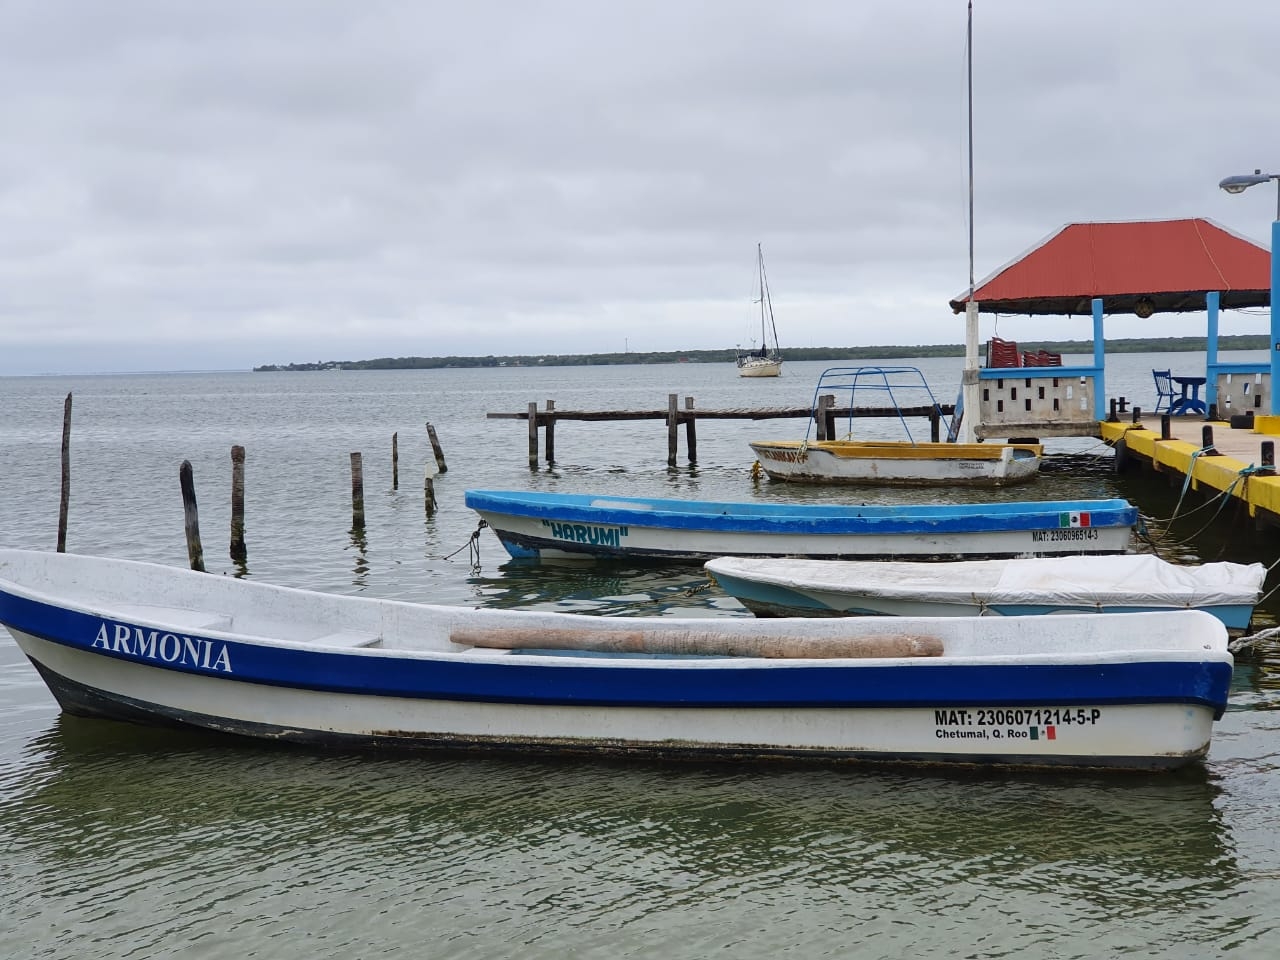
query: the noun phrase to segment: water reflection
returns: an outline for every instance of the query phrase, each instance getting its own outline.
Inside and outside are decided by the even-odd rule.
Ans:
[[[623,562],[543,560],[508,560],[493,574],[476,573],[468,580],[479,606],[508,609],[538,609],[612,616],[711,615],[749,616],[741,604],[713,585],[700,564],[647,566]]]
[[[267,848],[276,862],[289,862],[306,853],[348,868],[373,863],[384,877],[410,871],[422,883],[448,881],[420,862],[467,876],[468,853],[492,864],[499,851],[523,861],[585,856],[598,867],[610,864],[616,881],[631,868],[650,874],[647,894],[626,887],[657,910],[679,877],[750,887],[771,875],[818,888],[865,889],[872,880],[879,897],[906,895],[936,880],[1017,886],[1109,902],[1120,896],[1151,910],[1226,889],[1237,880],[1235,860],[1215,803],[1220,789],[1202,772],[1173,777],[1080,779],[1017,775],[923,775],[846,767],[819,768],[715,766],[329,755],[250,745],[229,748],[224,739],[64,717],[27,747],[28,782],[5,800],[7,831],[32,854],[102,877],[117,864],[168,859],[173,843],[212,852],[208,845]]]

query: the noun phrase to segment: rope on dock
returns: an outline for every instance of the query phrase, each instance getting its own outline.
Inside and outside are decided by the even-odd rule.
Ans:
[[[1193,538],[1202,534],[1217,518],[1230,499],[1237,485],[1247,484],[1249,477],[1254,474],[1263,472],[1263,469],[1252,464],[1241,469],[1229,485],[1214,496],[1198,506],[1184,513],[1180,511],[1194,473],[1196,458],[1213,450],[1211,446],[1194,451],[1174,512],[1167,520],[1163,521],[1166,526],[1166,532],[1161,538],[1167,537],[1167,529],[1176,520],[1182,520],[1217,504],[1216,508],[1206,523],[1189,536]],[[1148,542],[1155,546],[1155,541],[1152,537]]]

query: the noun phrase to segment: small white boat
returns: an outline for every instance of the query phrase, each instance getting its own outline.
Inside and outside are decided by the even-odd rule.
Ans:
[[[937,486],[952,485],[1001,487],[1030,481],[1037,478],[1044,448],[1039,444],[1008,444],[835,440],[783,441],[756,441],[749,443],[762,469],[771,479],[798,482]]]
[[[730,759],[844,760],[1162,770],[1196,762],[1209,750],[1213,723],[1225,710],[1233,663],[1221,622],[1201,612],[1036,618],[850,618],[821,620],[724,618],[620,618],[423,605],[290,589],[146,563],[53,553],[0,550],[0,620],[36,668],[65,712],[75,715],[197,729],[313,746],[436,749]]]
[[[761,339],[760,347],[737,353],[736,362],[741,377],[780,377],[782,363],[763,258],[762,246],[757,244],[759,285],[758,302],[760,306]]]
[[[1247,631],[1267,573],[1264,565],[1219,562],[1188,566],[1171,564],[1149,553],[1111,556],[1077,556],[932,563],[719,558],[705,565],[718,585],[759,616],[1023,616],[1072,613],[1113,613],[1197,608],[1216,616],[1232,634]]]
[[[803,440],[750,441],[760,467],[773,480],[811,483],[948,486],[955,485],[1000,487],[1032,481],[1038,476],[1044,448],[1040,443],[961,443],[946,441],[915,441],[907,424],[907,415],[930,414],[935,422],[942,422],[942,410],[918,367],[829,367],[820,377],[814,395],[809,430]],[[906,440],[853,439],[854,418],[872,408],[896,414]],[[847,424],[844,438],[835,438],[834,399],[847,395]],[[817,424],[822,428],[818,440],[809,436]]]
[[[727,502],[513,491],[467,490],[464,502],[481,516],[513,558],[597,558],[635,561],[702,562],[722,556],[784,556],[831,559],[906,559],[931,560],[1127,552],[1138,511],[1126,500],[1024,501],[964,504],[805,504],[758,501]]]

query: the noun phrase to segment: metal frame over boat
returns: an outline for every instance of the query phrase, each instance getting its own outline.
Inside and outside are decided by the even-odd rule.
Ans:
[[[707,562],[706,569],[718,585],[758,616],[1021,616],[1072,613],[1113,613],[1196,608],[1216,616],[1231,633],[1246,633],[1264,585],[1266,570],[1264,564],[1211,563],[1177,566],[1148,553],[1114,556],[1077,556],[929,563],[761,559],[726,557]]]
[[[728,759],[842,760],[1162,770],[1196,762],[1208,752],[1214,722],[1225,710],[1233,664],[1222,623],[1201,612],[1036,618],[828,619],[620,618],[423,605],[290,589],[145,563],[53,553],[0,550],[0,618],[66,712],[77,715],[199,729],[296,744]]]
[[[1036,479],[1044,451],[1040,443],[991,443],[915,442],[902,409],[923,407],[941,418],[941,409],[920,369],[908,366],[830,367],[821,374],[814,393],[809,427],[803,440],[755,441],[749,442],[762,468],[772,480],[818,483],[918,485],[1008,486]],[[878,401],[875,405],[896,410],[906,441],[853,439],[859,401],[866,407],[868,395]],[[844,439],[836,439],[823,431],[824,439],[810,439],[810,432],[827,417],[825,397],[847,396],[848,413]]]
[[[468,490],[464,502],[484,519],[513,558],[591,558],[699,562],[722,556],[786,556],[828,559],[905,559],[928,560],[1125,553],[1138,518],[1137,509],[1123,499],[955,504],[832,505],[759,502],[725,502],[511,491]]]

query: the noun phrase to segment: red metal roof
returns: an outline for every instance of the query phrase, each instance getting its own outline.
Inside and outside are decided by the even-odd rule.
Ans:
[[[1204,218],[1160,221],[1080,223],[1067,225],[976,286],[974,297],[983,313],[1074,315],[1090,315],[1092,298],[1103,298],[1105,313],[1138,312],[1186,312],[1206,310],[1205,292],[1219,290],[1222,309],[1270,305],[1270,251]],[[968,291],[949,302],[955,313],[964,312]]]

